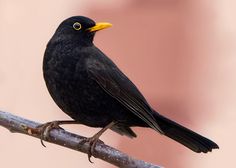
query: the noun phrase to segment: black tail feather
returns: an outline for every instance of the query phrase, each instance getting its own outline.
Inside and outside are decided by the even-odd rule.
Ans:
[[[155,113],[154,116],[157,121],[158,124],[161,128],[165,135],[174,140],[182,144],[192,150],[198,153],[202,152],[205,153],[206,153],[213,150],[211,149],[214,149],[219,148],[217,144],[214,142],[194,132],[187,128],[186,128],[175,122],[170,120],[170,119],[164,117],[157,113]]]
[[[130,138],[134,138],[137,137],[137,136],[131,128],[123,125],[116,125],[112,127],[111,130],[121,135],[124,135]]]

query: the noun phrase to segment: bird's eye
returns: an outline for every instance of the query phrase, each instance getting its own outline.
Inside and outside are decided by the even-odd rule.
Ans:
[[[80,30],[82,27],[80,23],[79,22],[75,22],[73,25],[73,28],[76,30]]]

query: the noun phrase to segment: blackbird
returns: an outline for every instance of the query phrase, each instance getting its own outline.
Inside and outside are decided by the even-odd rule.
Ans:
[[[210,140],[175,122],[165,117],[158,113],[151,107],[135,85],[129,79],[115,64],[112,60],[108,58],[105,54],[94,45],[93,41],[95,33],[98,31],[113,26],[109,23],[102,22],[97,24],[89,18],[82,16],[73,16],[63,21],[59,26],[47,45],[43,62],[43,73],[47,88],[53,99],[60,108],[63,111],[73,119],[73,121],[56,121],[47,123],[43,127],[55,128],[62,124],[70,124],[77,123],[86,125],[92,127],[101,127],[102,129],[89,140],[92,154],[97,141],[104,131],[110,129],[121,135],[127,136],[132,138],[137,136],[131,128],[135,126],[142,127],[148,127],[180,143],[195,152],[202,152],[206,153],[216,148],[219,148],[217,144]]]

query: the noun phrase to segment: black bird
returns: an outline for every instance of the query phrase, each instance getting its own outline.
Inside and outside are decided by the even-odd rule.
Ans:
[[[43,61],[43,72],[45,81],[49,92],[56,103],[64,112],[74,119],[74,121],[59,121],[47,123],[44,127],[56,127],[61,124],[80,123],[92,127],[99,127],[104,128],[88,140],[91,142],[91,151],[92,151],[99,137],[105,130],[110,129],[122,135],[125,135],[131,138],[136,137],[136,135],[131,128],[135,126],[144,127],[149,127],[162,134],[169,137],[187,147],[195,152],[202,152],[206,153],[220,147],[212,141],[169,119],[156,112],[148,103],[144,97],[137,88],[119,68],[100,50],[93,44],[94,35],[97,31],[111,26],[111,23],[96,23],[92,20],[83,16],[74,16],[63,21],[59,26],[50,41],[48,42]]]

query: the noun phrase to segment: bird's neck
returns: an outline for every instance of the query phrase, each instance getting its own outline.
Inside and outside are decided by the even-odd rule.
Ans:
[[[84,47],[92,46],[94,45],[93,42],[93,36],[89,37],[85,38],[87,39],[82,38],[78,38],[73,36],[67,35],[68,36],[63,35],[65,36],[56,36],[52,37],[51,41],[50,42],[54,44],[68,44],[66,45],[70,44],[75,45],[79,47],[79,46]]]

